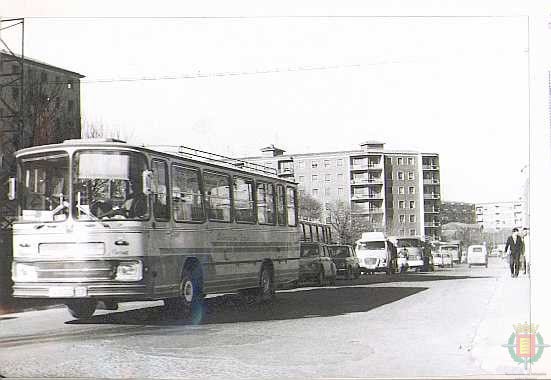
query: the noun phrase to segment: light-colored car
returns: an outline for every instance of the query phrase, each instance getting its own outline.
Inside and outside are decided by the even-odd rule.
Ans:
[[[390,243],[382,232],[367,232],[362,234],[362,238],[356,241],[356,253],[359,260],[360,268],[362,273],[384,272],[388,274],[391,274],[396,271],[395,256],[393,245]]]
[[[488,255],[487,251],[486,246],[482,245],[472,245],[468,247],[467,256],[467,263],[469,268],[473,265],[484,265],[486,268],[488,265]]]
[[[318,242],[300,242],[300,249],[299,272],[299,282],[304,282],[315,281],[321,286],[326,285],[326,283],[333,285],[335,284],[337,269],[330,256],[330,249],[326,244]]]
[[[438,251],[432,254],[433,258],[433,264],[434,266],[443,267],[452,267],[453,265],[452,255],[449,253],[445,251]]]

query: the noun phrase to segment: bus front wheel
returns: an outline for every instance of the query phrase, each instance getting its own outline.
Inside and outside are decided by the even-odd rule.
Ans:
[[[67,302],[66,305],[70,314],[75,318],[80,319],[87,319],[91,317],[94,313],[96,309],[97,305],[97,301],[92,299],[83,299],[79,300],[75,300]]]
[[[196,306],[199,306],[203,299],[202,279],[198,268],[189,268],[183,270],[182,279],[180,285],[180,295],[177,297],[165,299],[164,302],[168,308],[178,312],[191,313]]]

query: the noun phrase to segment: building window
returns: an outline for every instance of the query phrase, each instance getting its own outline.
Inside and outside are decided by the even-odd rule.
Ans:
[[[315,197],[319,196],[319,189],[313,189],[312,191],[312,195]]]
[[[405,207],[405,201],[399,201],[399,207],[400,209],[404,209]]]
[[[406,235],[405,234],[405,230],[404,229],[400,229],[399,231],[399,235],[402,236]]]
[[[405,188],[401,186],[398,188],[398,194],[405,194]]]
[[[411,223],[415,223],[415,215],[411,214],[413,215],[409,215],[409,222]]]
[[[340,172],[337,176],[338,181],[341,182],[343,181],[343,174],[341,173]]]
[[[403,165],[403,159],[402,157],[398,157],[397,160],[397,164],[399,165]]]
[[[304,176],[299,176],[298,178],[298,182],[301,183],[305,182],[304,181]]]
[[[399,221],[401,224],[405,223],[405,215],[399,215]]]
[[[414,173],[412,172],[408,172],[408,180],[414,180]]]
[[[398,171],[397,174],[397,179],[400,180],[404,180],[404,173],[400,171]]]
[[[415,201],[409,201],[409,207],[410,209],[414,209],[415,207]]]
[[[329,168],[330,166],[330,160],[324,160],[324,166],[325,168]]]
[[[408,165],[414,165],[414,158],[410,157],[408,157]]]
[[[340,198],[343,194],[343,188],[338,188],[338,195]]]
[[[331,176],[330,174],[326,174],[325,176],[325,180],[326,182],[330,182],[331,180]]]
[[[326,196],[330,196],[330,195],[331,191],[330,193],[331,188],[325,188],[325,194]]]
[[[415,236],[416,234],[416,230],[414,229],[410,229],[410,236]]]
[[[409,186],[409,194],[415,194],[415,187],[411,186],[410,188]]]
[[[311,178],[313,182],[318,180],[318,176],[314,174],[311,176]]]
[[[298,161],[298,164],[299,168],[303,169],[304,167],[305,169],[305,165],[304,161],[300,160],[302,161]]]
[[[70,79],[67,83],[67,89],[72,89],[73,87],[73,81],[71,80]]]
[[[338,159],[337,162],[337,167],[342,167],[343,165],[343,159]]]
[[[318,165],[317,161],[312,161],[311,163],[311,167],[313,168],[317,168],[318,166]]]

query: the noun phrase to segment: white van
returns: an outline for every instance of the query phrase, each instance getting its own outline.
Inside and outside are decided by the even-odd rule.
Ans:
[[[486,246],[482,245],[472,245],[468,247],[467,256],[467,261],[469,268],[473,265],[484,265],[487,269],[488,263],[488,255],[487,251]]]
[[[365,232],[360,239],[356,241],[356,254],[359,260],[360,270],[363,273],[373,273],[379,271],[389,274],[393,273],[392,249],[383,232]]]

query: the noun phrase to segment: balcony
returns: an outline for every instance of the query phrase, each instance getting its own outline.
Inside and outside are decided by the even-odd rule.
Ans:
[[[423,164],[422,166],[423,170],[439,170],[439,166],[435,164]]]
[[[440,226],[440,222],[434,221],[424,222],[424,227],[433,228],[441,227]]]
[[[370,208],[353,208],[352,210],[352,214],[355,215],[369,215],[380,214],[384,213],[384,209],[380,207],[374,207]]]
[[[352,185],[362,185],[377,184],[381,184],[383,183],[383,179],[381,178],[355,178],[357,179],[352,179],[351,182]]]
[[[429,199],[427,200],[434,199],[440,199],[440,194],[434,193],[425,193],[424,195],[424,199]]]
[[[423,179],[423,184],[426,185],[436,185],[440,184],[440,183],[439,179]]]
[[[424,213],[440,213],[440,209],[432,207],[433,208],[428,207],[424,209]]]
[[[351,165],[351,170],[353,171],[357,171],[376,170],[382,170],[383,168],[383,164],[381,163],[367,163],[365,164],[359,164]]]
[[[381,193],[371,193],[369,194],[353,194],[351,198],[353,200],[360,200],[379,199],[383,199],[383,194]]]
[[[278,171],[278,175],[283,177],[284,176],[293,176],[294,174],[294,168],[279,168]]]

